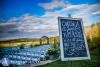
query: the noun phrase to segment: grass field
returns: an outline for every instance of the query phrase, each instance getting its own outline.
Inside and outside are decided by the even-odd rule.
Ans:
[[[91,60],[85,60],[71,61],[63,61],[63,62],[60,60],[57,61],[52,63],[47,64],[43,66],[38,66],[41,67],[100,67],[100,62],[99,64],[100,60],[99,62],[100,58],[100,56],[99,52],[91,52]]]

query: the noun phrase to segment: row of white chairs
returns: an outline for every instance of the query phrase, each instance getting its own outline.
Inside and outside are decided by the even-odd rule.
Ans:
[[[50,48],[50,45],[42,45],[42,46],[33,47],[31,48],[32,47],[24,48],[24,49],[19,49],[19,48],[17,48],[18,50],[15,49],[15,51],[11,50],[7,48],[7,50],[5,49],[4,53],[5,53],[5,57],[8,58],[10,62],[10,64],[16,64],[16,65],[21,65],[26,63],[39,63],[40,61],[43,61],[47,59],[45,58],[46,57],[46,53],[47,53],[48,48]],[[14,48],[11,48],[14,49]],[[8,51],[7,51],[8,50]],[[42,59],[42,60],[41,60]]]

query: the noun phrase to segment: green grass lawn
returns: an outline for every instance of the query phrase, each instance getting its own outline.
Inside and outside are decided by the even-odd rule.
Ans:
[[[99,62],[100,58],[100,54],[96,52],[91,52],[91,60],[85,60],[71,61],[63,61],[59,60],[52,63],[51,63],[41,66],[38,67],[100,67],[100,63]]]

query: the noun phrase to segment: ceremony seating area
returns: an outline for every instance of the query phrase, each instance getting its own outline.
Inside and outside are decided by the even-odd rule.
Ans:
[[[47,50],[48,50],[48,48],[50,48],[51,46],[49,45],[34,46],[34,47],[25,46],[25,48],[22,49],[20,49],[19,45],[18,47],[7,47],[7,48],[4,48],[2,49],[2,53],[1,54],[3,53],[4,54],[3,57],[8,58],[9,59],[9,64],[14,64],[14,65],[23,65],[23,64],[36,64],[36,63],[39,63],[40,61],[45,61],[46,60]],[[27,48],[26,48],[27,47]]]

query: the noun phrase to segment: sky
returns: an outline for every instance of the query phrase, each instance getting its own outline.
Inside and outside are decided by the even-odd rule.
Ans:
[[[82,18],[84,26],[88,26],[95,23],[99,23],[100,22],[99,18],[100,20],[100,1],[98,0],[0,0],[0,40],[10,39],[23,38],[39,38],[43,36],[49,36],[47,37],[53,36],[57,36],[59,35],[58,26],[58,19],[56,19],[60,16],[61,17],[67,17],[70,13],[72,17],[77,18]]]

